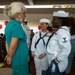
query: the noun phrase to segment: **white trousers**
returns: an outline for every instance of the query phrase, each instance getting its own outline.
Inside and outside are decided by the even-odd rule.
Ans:
[[[48,60],[46,55],[43,59],[40,59],[35,57],[34,59],[36,71],[36,75],[42,75],[42,70],[46,70],[48,67]]]

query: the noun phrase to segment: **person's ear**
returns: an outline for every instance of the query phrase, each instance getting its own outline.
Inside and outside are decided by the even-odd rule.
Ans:
[[[59,20],[62,24],[62,19],[60,19]]]

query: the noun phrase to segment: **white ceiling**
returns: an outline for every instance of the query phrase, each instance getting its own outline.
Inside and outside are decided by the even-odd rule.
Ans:
[[[75,8],[44,8],[46,9],[42,8],[37,8],[39,9],[27,9],[27,11],[26,15],[27,13],[26,18],[29,20],[35,20],[35,21],[40,19],[41,18],[45,17],[46,18],[50,18],[51,17],[52,19],[52,13],[55,11],[60,10],[64,10],[70,13],[71,14],[75,15]],[[75,0],[0,0],[0,5],[8,5],[12,2],[16,1],[20,1],[24,3],[26,5],[46,5],[59,4],[75,4]],[[0,9],[0,20],[3,19],[1,20],[5,19],[9,19],[4,15],[3,14],[3,10],[5,9]]]
[[[39,20],[42,18],[47,18],[51,20],[52,20],[52,14],[54,11],[63,10],[64,10],[70,13],[70,17],[71,16],[75,17],[75,8],[40,8],[36,9],[27,9],[26,18],[28,20],[28,24],[30,27],[37,27],[39,24]],[[0,0],[0,5],[8,5],[12,2],[16,1],[20,1],[24,3],[26,5],[49,5],[58,4],[56,5],[61,4],[75,4],[75,0]],[[5,10],[0,8],[0,21],[4,21],[10,19],[8,17],[3,14],[3,10]],[[33,29],[36,30],[35,28]]]
[[[16,1],[20,1],[24,3],[26,5],[46,5],[59,4],[75,4],[75,0],[0,0],[0,5],[8,5],[12,2]],[[49,9],[51,8],[41,9],[37,8],[39,9],[27,9],[27,14],[49,14],[53,12],[54,11],[60,10],[56,8],[57,9],[51,9],[53,8]],[[68,8],[68,9],[65,8],[64,10],[68,11],[73,14],[74,12],[75,14],[75,10],[73,9]],[[0,9],[0,13],[3,13],[3,9]]]

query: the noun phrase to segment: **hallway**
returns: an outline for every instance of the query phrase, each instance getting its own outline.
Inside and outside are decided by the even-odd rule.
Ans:
[[[34,62],[32,56],[30,59],[30,72],[32,75],[36,75],[35,70]],[[75,75],[75,58],[74,58],[71,71],[70,75]]]
[[[11,66],[8,66],[7,64],[2,68],[0,68],[0,75],[11,75]],[[33,63],[33,58],[31,56],[30,61],[30,72],[32,75],[36,75],[35,70],[34,61]],[[72,67],[70,75],[75,75],[75,58],[74,58]]]

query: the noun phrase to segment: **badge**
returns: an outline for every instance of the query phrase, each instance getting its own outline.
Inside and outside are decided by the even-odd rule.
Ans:
[[[66,43],[67,41],[66,37],[64,38],[63,39],[63,43]]]

